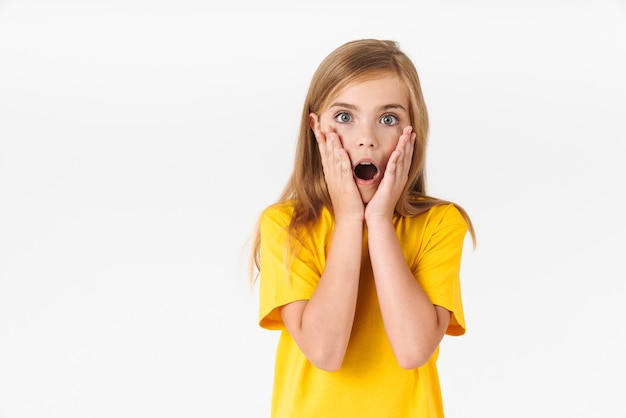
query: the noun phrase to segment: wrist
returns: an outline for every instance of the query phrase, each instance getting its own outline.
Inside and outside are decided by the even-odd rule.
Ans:
[[[393,222],[392,221],[393,217],[391,216],[379,214],[380,215],[371,215],[365,217],[365,222],[369,229],[383,226],[392,226]]]
[[[334,222],[336,224],[334,225],[341,224],[351,225],[349,224],[357,225],[355,224],[363,225],[364,221],[364,216],[362,215],[355,214],[351,215],[343,215],[335,216]]]

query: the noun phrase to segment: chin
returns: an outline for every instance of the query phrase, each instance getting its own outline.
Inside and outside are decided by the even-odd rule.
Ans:
[[[360,193],[361,197],[364,204],[366,205],[370,202],[373,197],[376,190],[362,190],[361,188]]]

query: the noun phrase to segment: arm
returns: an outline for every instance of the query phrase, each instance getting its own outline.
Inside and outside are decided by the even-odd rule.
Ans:
[[[427,362],[442,339],[450,321],[450,313],[447,309],[433,305],[411,272],[405,260],[392,222],[381,220],[377,222],[368,222],[369,248],[381,312],[386,332],[395,355],[401,367],[408,369],[419,367]]]
[[[286,327],[306,357],[318,368],[329,371],[338,370],[342,364],[349,340],[355,313],[360,271],[362,235],[363,227],[361,221],[338,221],[335,226],[325,269],[310,300],[296,301],[281,307],[281,315]]]
[[[317,115],[311,114],[310,122],[318,143],[326,182],[333,206],[335,224],[329,251],[324,269],[316,288],[309,300],[297,301],[281,307],[281,315],[286,327],[304,354],[316,367],[330,371],[340,369],[348,345],[355,315],[359,283],[362,250],[364,207],[359,193],[353,178],[351,162],[337,134],[330,128],[322,133]]]
[[[413,275],[404,258],[401,247],[392,222],[395,205],[406,183],[414,147],[415,135],[410,127],[406,127],[400,137],[395,151],[391,155],[384,176],[376,193],[366,208],[365,217],[368,230],[369,252],[383,321],[387,335],[397,360],[401,367],[411,369],[423,365],[430,357],[442,339],[450,319],[450,312],[441,307],[433,305]]]

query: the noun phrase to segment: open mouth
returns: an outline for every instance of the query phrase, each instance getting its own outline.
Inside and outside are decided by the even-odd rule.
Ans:
[[[369,162],[362,162],[357,165],[354,169],[354,173],[357,178],[364,180],[370,180],[374,178],[378,172],[378,168],[373,163]]]

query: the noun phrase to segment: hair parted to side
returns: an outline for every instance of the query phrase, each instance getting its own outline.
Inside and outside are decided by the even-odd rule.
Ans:
[[[413,63],[405,53],[401,51],[397,42],[389,40],[361,39],[345,43],[329,54],[321,63],[313,75],[301,114],[300,128],[293,171],[278,201],[294,200],[294,212],[289,229],[291,239],[295,238],[299,233],[305,233],[305,227],[316,221],[324,207],[332,209],[332,204],[325,180],[318,145],[309,123],[310,112],[321,113],[347,87],[355,83],[385,76],[390,74],[398,76],[405,87],[409,102],[410,123],[416,135],[416,140],[410,169],[406,186],[396,205],[396,213],[405,216],[416,216],[436,205],[453,203],[435,198],[426,195],[425,159],[429,125],[428,115],[417,71]],[[251,271],[259,268],[260,238],[258,224],[253,239]],[[475,244],[475,235],[471,220],[463,208],[455,204],[467,221],[472,238]],[[253,284],[256,277],[253,273]]]

